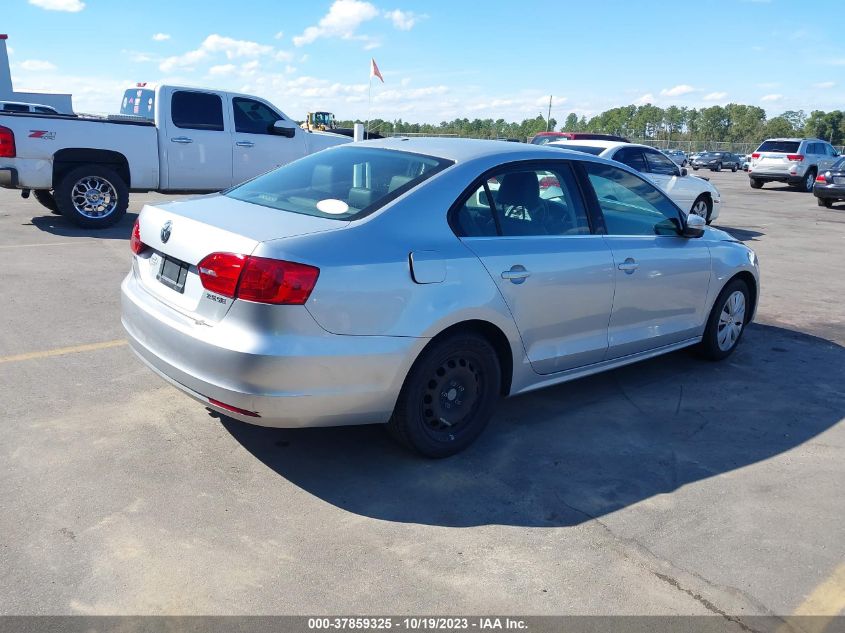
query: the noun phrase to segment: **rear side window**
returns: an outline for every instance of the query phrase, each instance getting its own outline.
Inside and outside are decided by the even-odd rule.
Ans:
[[[758,147],[757,152],[789,153],[797,153],[800,143],[796,141],[780,141],[766,140]]]
[[[640,172],[644,172],[648,171],[642,150],[640,148],[630,147],[620,149],[615,155],[613,159],[627,165],[633,169]]]
[[[224,131],[222,100],[218,95],[202,92],[178,91],[173,94],[171,104],[171,114],[174,125],[179,128],[216,131]]]
[[[261,102],[245,98],[237,97],[233,99],[233,109],[236,132],[240,133],[263,134],[271,134],[271,128],[276,121],[281,120],[283,117]]]
[[[660,235],[678,235],[680,231],[680,220],[678,208],[661,192],[655,187],[627,171],[614,167],[597,163],[585,163],[584,166],[601,208],[609,235],[649,236]]]

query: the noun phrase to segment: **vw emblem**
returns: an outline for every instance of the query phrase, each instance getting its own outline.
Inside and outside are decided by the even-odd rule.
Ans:
[[[172,229],[172,221],[168,220],[164,224],[161,229],[160,236],[162,243],[167,243],[170,238]]]

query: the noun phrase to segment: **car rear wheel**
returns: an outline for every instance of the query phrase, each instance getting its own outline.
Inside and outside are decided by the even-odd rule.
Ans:
[[[712,201],[709,196],[701,194],[694,202],[689,213],[703,217],[708,225],[711,221],[712,205]]]
[[[735,164],[733,164],[731,168],[731,171],[734,173],[738,171],[738,166]]]
[[[809,193],[813,191],[816,176],[816,172],[815,168],[809,168],[803,182],[803,187],[804,191]]]
[[[833,203],[832,200],[827,199],[817,198],[817,202],[818,206],[822,207],[831,208]]]
[[[62,178],[55,190],[56,203],[63,216],[79,226],[86,228],[104,228],[114,225],[125,215],[128,205],[129,192],[126,184],[121,176],[111,168],[103,165],[85,165],[71,170]]]
[[[763,187],[763,183],[760,179],[750,178],[750,184],[751,188],[756,189],[760,189]]]
[[[53,193],[47,190],[34,190],[33,193],[34,198],[43,206],[49,210],[54,214],[60,214]]]
[[[492,415],[500,392],[501,372],[496,352],[486,339],[473,333],[457,333],[434,343],[425,349],[407,376],[388,426],[391,435],[407,447],[427,457],[440,458],[456,454],[470,445],[483,431]]]
[[[722,360],[731,354],[735,349],[745,329],[750,312],[749,291],[747,284],[742,279],[735,279],[727,284],[718,297],[710,313],[702,340],[698,347],[699,352],[705,357],[712,360]]]

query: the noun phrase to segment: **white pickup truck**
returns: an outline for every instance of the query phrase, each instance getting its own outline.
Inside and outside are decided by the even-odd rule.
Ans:
[[[154,88],[141,84],[125,93],[120,115],[106,117],[12,113],[0,113],[0,187],[21,189],[25,198],[33,191],[38,202],[83,227],[102,228],[115,224],[127,211],[129,192],[201,193],[221,190],[321,149],[352,141],[349,137],[330,133],[308,132],[268,102],[257,97],[220,91],[163,85]]]

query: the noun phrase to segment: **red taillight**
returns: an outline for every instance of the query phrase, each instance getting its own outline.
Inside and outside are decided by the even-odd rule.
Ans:
[[[824,174],[820,174],[815,178],[816,182],[825,183],[827,183],[827,180]]]
[[[303,264],[266,258],[228,253],[213,253],[197,264],[203,288],[227,297],[269,304],[302,305],[307,301],[316,283],[319,273],[319,268]]]
[[[132,231],[130,239],[130,247],[133,253],[137,255],[141,253],[146,249],[146,245],[141,240],[139,219],[136,219]]]
[[[319,275],[319,269],[309,265],[257,257],[249,257],[237,290],[237,298],[257,302],[274,304],[301,305],[305,303],[313,290]]]
[[[0,126],[0,158],[12,158],[16,157],[16,149],[14,133],[11,129]]]
[[[761,155],[759,154],[761,153],[752,153],[751,155],[752,159],[759,159]]]
[[[203,287],[218,294],[231,298],[235,298],[238,283],[247,256],[230,253],[212,253],[203,259],[198,265],[199,274]]]
[[[539,180],[539,185],[540,189],[547,189],[551,187],[559,187],[560,185],[556,177],[550,176],[545,176]]]
[[[210,404],[231,412],[239,413],[239,414],[251,417],[261,417],[258,413],[240,408],[235,406],[226,404],[220,401],[213,398],[208,398]]]
[[[787,159],[790,161],[799,162],[804,160],[804,155],[796,154],[787,154]]]

